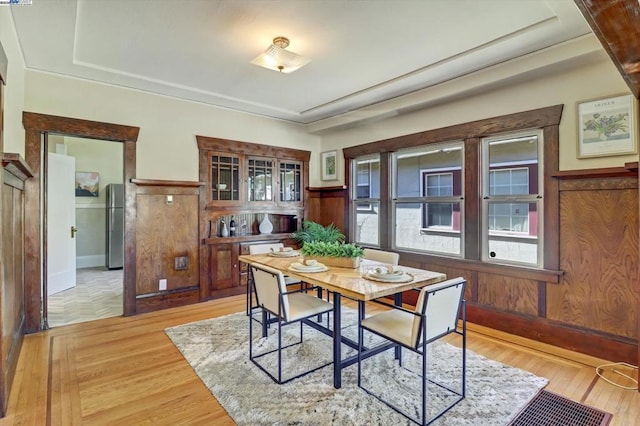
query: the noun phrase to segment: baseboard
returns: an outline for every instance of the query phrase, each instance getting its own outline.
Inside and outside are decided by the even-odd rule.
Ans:
[[[78,269],[82,268],[99,267],[104,267],[106,264],[106,255],[90,255],[86,256],[76,256],[76,268]]]

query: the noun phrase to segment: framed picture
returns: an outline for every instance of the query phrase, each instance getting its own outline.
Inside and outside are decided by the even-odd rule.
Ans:
[[[75,183],[75,197],[99,197],[99,172],[76,172]]]
[[[321,153],[321,168],[322,166],[321,179],[324,180],[337,180],[337,150],[334,150]]]
[[[578,102],[577,104],[578,140],[577,157],[582,158],[633,154],[637,152],[636,137],[637,125],[636,121],[637,113],[637,103],[632,95],[619,95],[610,97]]]

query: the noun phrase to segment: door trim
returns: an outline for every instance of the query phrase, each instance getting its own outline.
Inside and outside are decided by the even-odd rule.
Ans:
[[[23,125],[25,129],[25,160],[34,172],[34,179],[30,179],[25,182],[25,272],[25,333],[41,331],[43,327],[41,312],[42,300],[41,296],[43,259],[41,233],[41,182],[43,178],[43,163],[41,157],[43,145],[41,135],[51,133],[84,138],[112,141],[124,143],[123,156],[123,168],[125,192],[124,292],[123,311],[125,316],[135,315],[136,311],[136,238],[135,229],[136,207],[135,184],[131,183],[136,174],[136,144],[140,128],[122,125],[35,113],[24,111],[23,116]]]

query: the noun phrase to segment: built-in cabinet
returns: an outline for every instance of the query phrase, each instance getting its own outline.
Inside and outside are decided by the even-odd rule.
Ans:
[[[199,233],[200,237],[201,279],[200,288],[202,300],[245,293],[248,269],[237,260],[239,255],[248,253],[248,245],[271,242],[282,242],[286,245],[292,245],[291,233],[300,228],[305,215],[305,200],[307,192],[310,152],[306,151],[202,136],[197,136],[199,152],[199,180],[205,183],[200,190],[200,218]],[[272,226],[259,226],[266,219]],[[270,227],[271,232],[263,232]]]

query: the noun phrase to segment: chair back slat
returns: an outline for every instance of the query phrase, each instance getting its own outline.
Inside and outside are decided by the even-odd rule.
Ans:
[[[279,249],[284,247],[284,243],[271,243],[267,244],[255,244],[249,245],[249,255],[260,254],[264,254],[268,253],[272,251],[279,251]]]
[[[282,294],[286,292],[286,286],[283,274],[278,270],[262,265],[254,265],[251,266],[258,305],[271,312],[277,315],[280,312],[284,320],[288,322],[289,314],[289,305],[287,295],[282,295],[282,308],[279,312],[279,305]]]
[[[366,259],[380,262],[389,264],[395,266],[397,266],[399,262],[399,254],[397,253],[379,250],[372,249],[364,249],[364,253],[363,258]]]
[[[418,316],[414,318],[412,330],[412,345],[416,348],[422,338],[426,338],[427,342],[456,330],[460,305],[464,296],[466,281],[464,278],[460,277],[422,288],[419,295],[415,310],[416,313],[425,315],[427,323],[426,336],[421,336],[422,324],[422,317]]]

